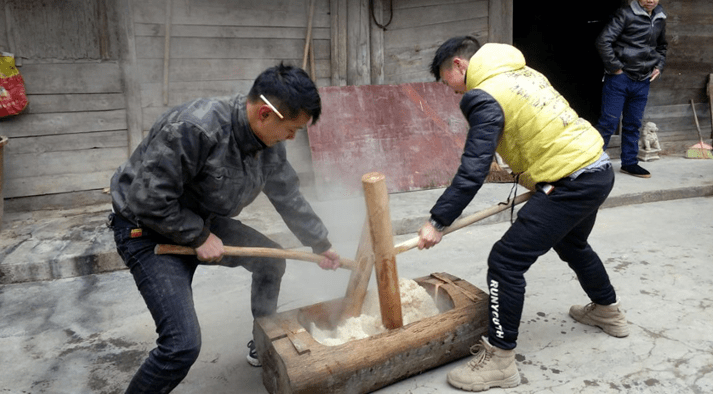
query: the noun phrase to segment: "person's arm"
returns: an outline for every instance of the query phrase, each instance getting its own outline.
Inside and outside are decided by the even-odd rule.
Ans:
[[[652,82],[661,72],[663,72],[665,66],[666,60],[667,49],[668,43],[665,37],[666,31],[665,23],[662,29],[657,40],[656,52],[660,55],[659,61],[655,67],[654,71],[657,73],[651,77]]]
[[[319,254],[325,257],[319,264],[322,269],[334,269],[339,267],[339,261],[340,257],[337,252],[332,249],[332,245],[328,239],[328,232],[322,221],[314,211],[299,189],[299,179],[296,173],[287,160],[284,142],[272,148],[277,150],[277,162],[271,164],[275,167],[269,175],[263,191],[288,227],[303,245],[311,247],[314,253]]]
[[[619,9],[608,24],[604,28],[594,43],[600,56],[606,71],[611,74],[619,74],[624,67],[624,65],[616,56],[613,47],[614,42],[618,39],[626,24],[626,13],[621,9]]]
[[[423,225],[419,231],[420,239],[418,245],[419,249],[429,248],[440,242],[443,228],[448,226],[459,217],[465,208],[472,200],[485,181],[490,169],[501,132],[504,125],[504,113],[498,102],[492,96],[481,90],[475,89],[466,93],[460,103],[461,109],[470,126],[459,168],[451,183],[444,192],[430,211],[431,216],[428,222]]]

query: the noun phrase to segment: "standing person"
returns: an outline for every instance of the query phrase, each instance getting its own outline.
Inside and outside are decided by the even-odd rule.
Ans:
[[[201,345],[201,335],[192,295],[192,279],[198,264],[218,264],[231,267],[241,266],[252,273],[251,310],[254,318],[275,313],[281,281],[286,266],[285,259],[238,257],[223,257],[225,245],[279,248],[278,244],[234,218],[263,191],[288,226],[301,242],[325,257],[319,265],[326,270],[339,267],[339,255],[331,248],[327,230],[299,190],[299,179],[287,160],[284,140],[293,139],[298,130],[318,120],[321,110],[321,101],[316,87],[302,69],[281,65],[266,70],[257,77],[248,95],[195,100],[173,108],[161,116],[127,162],[120,166],[110,181],[114,214],[110,216],[118,252],[131,272],[156,324],[157,344],[130,382],[127,393],[168,393],[181,382],[198,356]],[[157,255],[152,251],[158,243],[174,243],[195,248],[196,256]],[[250,340],[248,360],[253,366],[260,366],[254,343]]]
[[[583,289],[592,302],[586,306],[573,306],[569,313],[579,322],[600,327],[611,336],[622,337],[628,335],[628,327],[603,263],[587,242],[595,222],[597,211],[613,187],[614,177],[608,156],[602,149],[602,138],[594,127],[576,114],[542,74],[526,66],[522,53],[511,45],[489,43],[481,48],[474,37],[453,37],[438,48],[431,66],[432,74],[462,96],[460,107],[470,126],[460,165],[452,181],[430,211],[430,220],[419,229],[419,249],[432,247],[441,241],[443,230],[457,218],[474,197],[486,178],[495,152],[499,153],[523,184],[537,191],[522,208],[512,226],[492,248],[488,258],[489,313],[488,336],[470,349],[475,358],[448,374],[448,382],[455,387],[471,391],[482,391],[494,387],[515,387],[521,382],[515,360],[515,350],[525,293],[525,273],[538,258],[553,248],[575,272]]]
[[[650,173],[638,165],[639,133],[651,83],[660,75],[664,68],[667,49],[667,42],[665,38],[666,15],[658,0],[632,0],[630,4],[619,9],[597,38],[596,47],[604,64],[605,74],[602,94],[601,115],[596,126],[603,138],[605,150],[622,117],[621,150],[621,172],[643,178],[650,178]]]

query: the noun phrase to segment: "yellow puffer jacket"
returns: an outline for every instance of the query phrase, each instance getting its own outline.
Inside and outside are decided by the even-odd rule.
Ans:
[[[480,89],[492,96],[504,111],[504,128],[496,150],[516,174],[520,174],[520,183],[532,190],[537,182],[551,182],[561,179],[594,162],[602,155],[603,141],[598,131],[588,122],[578,116],[568,103],[551,85],[545,76],[525,65],[525,59],[519,50],[509,45],[489,43],[484,45],[470,60],[466,78],[466,89]]]

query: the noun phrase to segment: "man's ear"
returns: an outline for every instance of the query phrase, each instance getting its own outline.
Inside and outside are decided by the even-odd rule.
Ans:
[[[263,121],[267,119],[272,111],[267,105],[260,105],[258,108],[258,115],[259,119]]]

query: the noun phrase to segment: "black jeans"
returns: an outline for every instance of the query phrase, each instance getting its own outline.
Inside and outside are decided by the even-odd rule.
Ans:
[[[112,213],[111,222],[118,251],[134,278],[137,286],[155,322],[158,335],[157,347],[153,349],[133,378],[126,393],[168,393],[180,383],[198,357],[201,345],[201,333],[193,301],[192,279],[199,262],[195,256],[163,255],[154,255],[154,246],[159,243],[172,243],[152,230],[131,231],[137,227],[120,216]],[[285,271],[285,259],[225,256],[219,264],[232,267],[241,266],[252,273],[251,306],[253,318],[268,315],[276,312],[281,279]],[[234,219],[218,218],[212,221],[211,231],[221,239],[225,245],[280,248],[280,246],[255,230]]]
[[[554,183],[555,189],[548,195],[540,191],[534,194],[517,215],[516,221],[493,247],[488,259],[487,281],[490,294],[488,339],[492,345],[506,350],[515,348],[524,300],[526,282],[523,275],[538,258],[553,248],[562,260],[566,262],[576,274],[582,288],[593,302],[604,305],[616,302],[616,296],[603,263],[587,242],[594,225],[598,209],[608,196],[614,184],[614,175],[610,164],[604,169],[590,173],[584,173],[573,180],[566,178]]]

